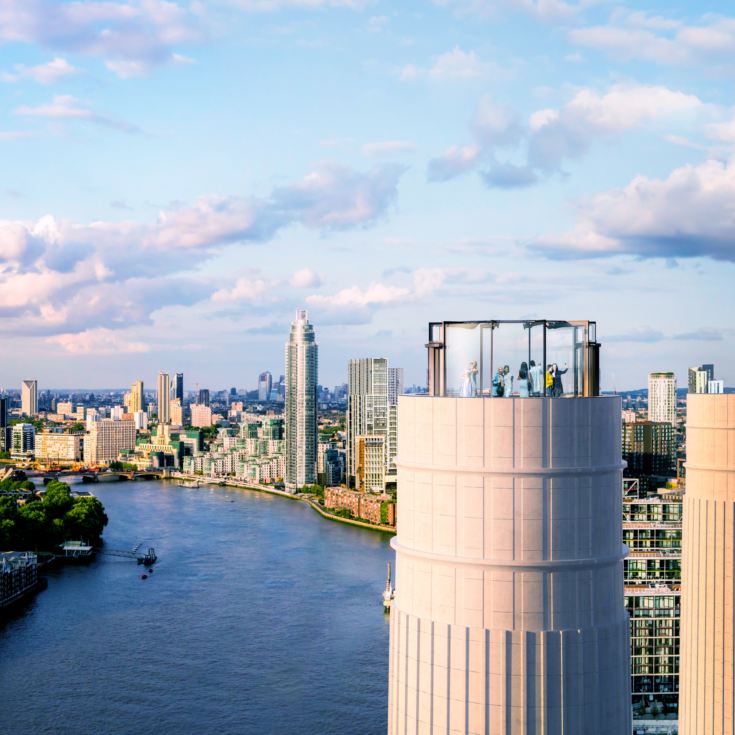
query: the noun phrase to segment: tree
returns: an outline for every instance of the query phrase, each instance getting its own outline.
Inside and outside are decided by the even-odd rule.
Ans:
[[[62,518],[72,506],[74,503],[70,491],[69,486],[65,483],[54,480],[47,485],[43,501],[44,506],[47,514],[51,519]]]
[[[85,539],[90,543],[97,543],[100,539],[104,527],[109,521],[102,504],[97,498],[90,496],[76,498],[73,506],[64,517],[64,532],[67,538]]]

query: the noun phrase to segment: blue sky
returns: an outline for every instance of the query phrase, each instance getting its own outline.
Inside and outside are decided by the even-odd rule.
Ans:
[[[140,377],[151,385],[159,370],[184,371],[188,385],[254,387],[259,370],[282,371],[283,346],[295,308],[308,308],[320,343],[321,383],[343,382],[347,358],[379,354],[406,368],[408,382],[424,382],[426,324],[431,320],[540,317],[596,319],[603,352],[603,387],[641,387],[649,370],[674,369],[684,383],[687,366],[714,361],[718,376],[733,384],[735,220],[735,14],[728,3],[646,2],[628,6],[602,0],[407,0],[213,0],[209,2],[0,0],[0,354],[0,388],[35,376],[42,387],[125,385]]]

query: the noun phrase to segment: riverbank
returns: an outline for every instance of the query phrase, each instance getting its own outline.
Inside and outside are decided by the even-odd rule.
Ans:
[[[306,503],[324,518],[329,520],[384,533],[395,535],[396,531],[394,527],[379,525],[358,519],[348,518],[331,513],[314,500],[313,496],[289,493],[269,486],[239,481],[233,478],[213,477],[207,477],[174,472],[164,479],[188,481],[196,480],[205,484],[244,489],[267,493]]]

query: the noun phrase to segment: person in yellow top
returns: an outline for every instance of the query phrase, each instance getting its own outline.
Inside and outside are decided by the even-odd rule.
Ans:
[[[545,381],[546,395],[551,397],[554,383],[554,368],[552,364],[548,364],[545,376]]]

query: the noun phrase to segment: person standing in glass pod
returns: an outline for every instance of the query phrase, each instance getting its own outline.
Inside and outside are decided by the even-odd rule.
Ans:
[[[554,371],[553,364],[549,364],[546,371],[545,376],[545,395],[552,397],[553,393]]]
[[[527,363],[525,361],[521,363],[516,382],[516,385],[519,397],[524,398],[529,397],[529,375]]]
[[[563,387],[562,380],[561,376],[568,371],[568,367],[562,370],[559,369],[557,364],[555,362],[553,365],[553,397],[561,397],[564,392]]]
[[[478,372],[477,363],[476,361],[471,361],[468,366],[467,370],[463,371],[462,384],[460,390],[460,397],[475,397],[477,394],[477,390],[476,377]]]
[[[508,365],[505,365],[503,369],[503,397],[511,397],[513,390],[513,386],[514,378],[512,374]]]
[[[504,368],[499,367],[496,372],[492,379],[492,388],[491,393],[492,397],[502,397],[504,394]]]
[[[536,364],[534,360],[530,360],[530,365],[529,374],[530,392],[531,396],[536,397],[541,396],[542,384],[542,366]]]

